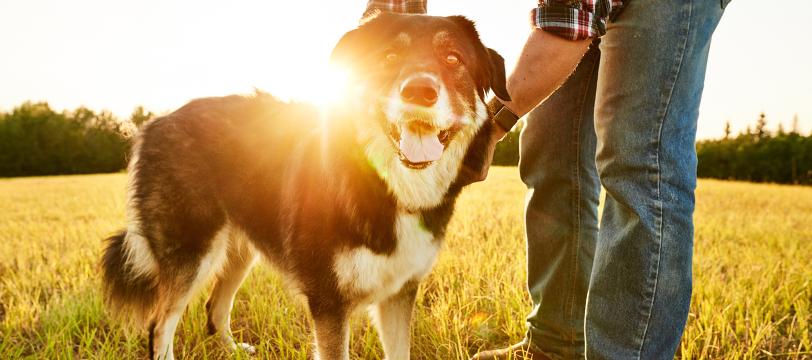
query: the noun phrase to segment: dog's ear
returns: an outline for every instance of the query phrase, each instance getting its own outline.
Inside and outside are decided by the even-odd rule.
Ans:
[[[383,27],[391,21],[389,13],[374,12],[362,19],[360,25],[355,29],[348,32],[338,41],[331,54],[330,63],[348,66],[357,65],[359,61],[366,60],[358,57],[369,53],[369,47],[377,44],[381,31],[385,30]]]
[[[480,38],[474,22],[462,16],[449,16],[447,18],[456,24],[463,32],[474,47],[477,58],[478,67],[475,71],[480,88],[480,96],[484,96],[484,91],[489,89],[493,90],[494,94],[501,99],[507,101],[511,100],[506,88],[506,81],[504,59],[495,51],[483,45]]]
[[[338,41],[331,54],[330,59],[330,63],[334,65],[348,65],[354,63],[353,54],[358,54],[359,47],[361,44],[360,38],[362,29],[358,28],[348,32]]]
[[[487,47],[488,56],[490,65],[490,86],[496,96],[503,101],[511,101],[511,98],[506,88],[506,77],[505,66],[503,57],[494,50]]]

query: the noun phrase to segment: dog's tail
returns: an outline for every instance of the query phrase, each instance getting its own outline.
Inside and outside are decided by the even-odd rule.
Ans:
[[[151,251],[147,248],[135,249],[128,249],[126,240],[128,232],[122,231],[105,240],[106,246],[104,250],[101,263],[103,280],[104,299],[108,308],[113,314],[126,320],[139,327],[147,325],[152,318],[157,301],[157,274],[153,272],[145,272],[136,270],[129,259],[143,254],[133,254],[132,251]]]

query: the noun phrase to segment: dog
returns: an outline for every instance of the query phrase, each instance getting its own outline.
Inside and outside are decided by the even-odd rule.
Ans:
[[[150,358],[173,359],[173,337],[184,309],[195,294],[213,279],[214,285],[206,304],[209,331],[233,350],[255,351],[251,345],[234,342],[230,327],[230,311],[239,286],[260,257],[278,269],[294,292],[303,295],[315,327],[315,359],[349,359],[348,317],[357,310],[369,308],[388,360],[410,358],[410,322],[418,284],[432,269],[457,195],[487,159],[488,142],[493,125],[485,100],[488,91],[508,101],[503,57],[483,45],[473,23],[464,17],[380,14],[345,34],[332,51],[331,63],[355,69],[346,98],[323,112],[301,104],[281,102],[266,94],[199,99],[147,123],[136,136],[128,168],[127,229],[107,239],[102,259],[105,301],[113,312],[148,326]]]

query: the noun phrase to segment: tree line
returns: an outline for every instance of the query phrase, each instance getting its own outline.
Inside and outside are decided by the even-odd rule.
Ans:
[[[698,177],[790,184],[812,184],[812,134],[805,136],[799,133],[797,115],[793,120],[792,127],[788,132],[781,124],[775,132],[767,130],[767,117],[762,113],[759,117],[754,128],[748,127],[734,137],[731,133],[729,121],[725,127],[725,136],[721,139],[701,141],[697,143]]]
[[[137,107],[128,119],[120,119],[107,111],[96,112],[83,107],[70,111],[55,112],[46,102],[35,103],[27,102],[7,112],[0,112],[0,177],[117,172],[126,167],[132,134],[137,127],[154,116],[152,112],[145,111],[143,107]],[[699,177],[750,181],[801,184],[812,184],[812,135],[806,136],[799,133],[797,116],[790,131],[785,131],[781,125],[776,132],[767,131],[767,117],[762,113],[754,128],[749,127],[735,136],[731,135],[730,124],[726,123],[725,136],[720,139],[698,141],[697,148]],[[522,121],[519,126],[508,134],[497,146],[494,157],[494,165],[516,166],[519,160],[519,137]]]
[[[135,110],[128,121],[122,121],[107,111],[95,112],[87,108],[81,107],[72,111],[56,112],[45,102],[35,103],[27,102],[8,112],[0,112],[0,177],[117,172],[125,168],[129,151],[131,135],[135,126],[152,117],[152,113],[146,112],[140,107]]]

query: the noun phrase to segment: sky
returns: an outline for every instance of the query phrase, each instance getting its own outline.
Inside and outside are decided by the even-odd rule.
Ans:
[[[284,99],[318,101],[329,87],[322,86],[327,75],[327,62],[331,49],[343,33],[355,27],[367,1],[305,1],[237,0],[228,2],[203,0],[150,0],[128,1],[92,0],[0,0],[0,110],[7,111],[27,100],[46,101],[57,110],[86,106],[95,110],[107,109],[126,118],[138,104],[157,112],[168,112],[181,106],[190,99],[264,90]],[[753,124],[762,111],[774,129],[781,121],[788,130],[796,114],[802,133],[812,132],[812,51],[806,32],[808,0],[785,0],[768,3],[754,0],[732,0],[713,38],[697,136],[703,138],[722,137],[725,121],[730,121],[735,132]],[[476,21],[484,43],[502,54],[511,68],[529,32],[527,17],[536,0],[429,0],[430,15],[465,15]]]

